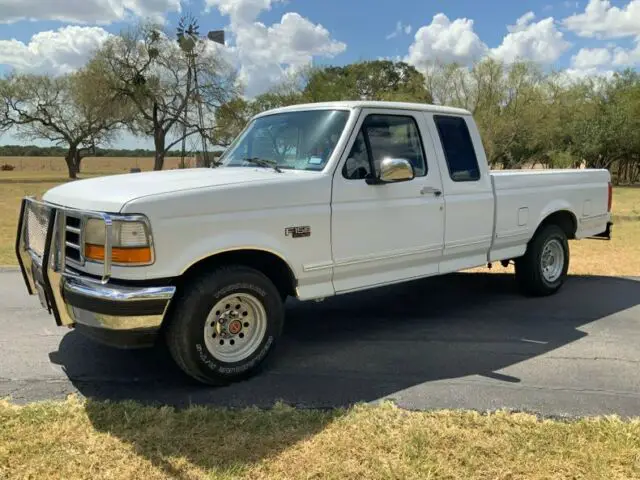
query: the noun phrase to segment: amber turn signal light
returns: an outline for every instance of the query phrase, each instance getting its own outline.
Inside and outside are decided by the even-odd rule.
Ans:
[[[131,247],[127,248],[119,247],[113,247],[111,260],[113,263],[132,264],[146,264],[151,262],[151,247]],[[98,261],[104,261],[104,246],[86,243],[84,255],[87,259]]]

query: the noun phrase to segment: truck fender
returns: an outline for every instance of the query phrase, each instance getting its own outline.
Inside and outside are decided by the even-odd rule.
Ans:
[[[577,226],[577,217],[572,207],[569,202],[563,199],[557,199],[550,202],[542,209],[534,229],[531,233],[531,236],[529,240],[531,240],[542,224],[551,216],[560,212],[568,212],[573,218],[574,226]]]
[[[195,243],[191,244],[183,251],[188,252],[189,256],[181,258],[178,261],[182,268],[180,275],[184,274],[188,270],[197,263],[203,260],[222,253],[245,250],[262,251],[269,253],[278,257],[287,264],[290,270],[297,279],[299,274],[284,253],[282,246],[278,240],[262,232],[254,231],[236,231],[230,233],[222,233],[212,238],[201,238]]]

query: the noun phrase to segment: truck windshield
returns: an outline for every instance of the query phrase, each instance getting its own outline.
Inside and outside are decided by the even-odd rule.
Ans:
[[[311,170],[319,171],[324,168],[334,149],[344,129],[350,112],[346,110],[306,110],[308,111],[289,112],[270,115],[258,118],[251,122],[241,135],[222,156],[220,160],[225,167],[255,166],[260,165],[269,169],[269,165],[284,169]]]

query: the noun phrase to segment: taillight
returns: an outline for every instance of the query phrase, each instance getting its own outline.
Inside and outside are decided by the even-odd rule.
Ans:
[[[612,185],[610,181],[608,184],[608,212],[611,212],[612,204]]]

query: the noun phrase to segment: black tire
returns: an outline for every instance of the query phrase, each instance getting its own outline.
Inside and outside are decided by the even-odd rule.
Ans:
[[[567,236],[562,228],[556,225],[551,224],[543,227],[538,231],[528,245],[525,255],[515,260],[515,264],[516,278],[520,289],[525,295],[536,296],[546,296],[554,294],[561,288],[565,281],[569,267],[570,256],[569,247]],[[541,259],[545,246],[553,240],[558,241],[561,245],[564,256],[564,260],[560,276],[552,282],[548,281],[543,274]]]
[[[171,355],[179,367],[188,375],[199,382],[211,385],[224,385],[243,380],[253,375],[265,366],[266,361],[274,349],[277,340],[281,334],[284,321],[284,311],[280,292],[266,276],[257,270],[242,266],[229,266],[219,268],[212,272],[196,278],[186,283],[173,307],[169,323],[165,331],[165,339]],[[266,312],[266,331],[259,345],[248,357],[233,363],[225,362],[215,358],[205,344],[205,323],[209,314],[218,301],[231,294],[244,293],[249,294],[259,301]]]

